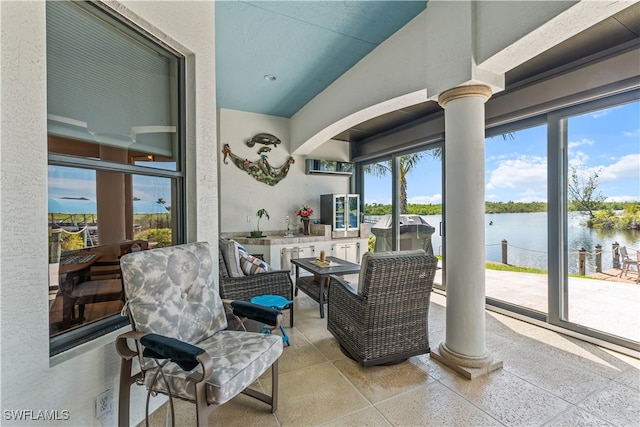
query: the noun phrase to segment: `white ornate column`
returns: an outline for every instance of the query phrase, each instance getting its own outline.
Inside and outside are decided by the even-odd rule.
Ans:
[[[447,294],[446,317],[446,341],[430,353],[433,358],[471,379],[502,367],[502,362],[494,362],[486,347],[485,320],[485,173],[484,133],[485,123],[484,103],[492,96],[491,88],[484,85],[471,85],[453,88],[442,93],[439,97],[439,103],[445,110],[445,190],[446,288]]]

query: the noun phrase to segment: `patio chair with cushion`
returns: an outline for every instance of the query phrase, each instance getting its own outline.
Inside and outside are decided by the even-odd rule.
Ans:
[[[328,314],[327,327],[337,340],[345,353],[365,367],[374,365],[399,363],[412,356],[430,352],[428,333],[428,314],[430,297],[438,259],[422,250],[392,252],[367,252],[363,256],[357,291],[350,287],[348,283],[336,276],[331,276],[328,298]]]
[[[277,409],[278,359],[283,350],[282,339],[275,335],[226,330],[227,324],[223,302],[216,290],[213,259],[207,243],[193,243],[127,254],[121,258],[122,273],[128,311],[133,331],[122,334],[116,339],[116,348],[121,357],[121,363],[118,422],[120,426],[129,426],[129,408],[130,386],[134,383],[144,384],[148,388],[147,407],[147,422],[149,393],[156,392],[168,395],[173,423],[173,397],[197,403],[197,425],[206,427],[211,411],[239,394],[243,393],[269,404],[273,413]],[[282,317],[277,310],[240,301],[230,302],[236,315],[251,318],[278,327]],[[271,366],[271,396],[249,388]],[[138,356],[141,373],[133,371],[133,361]]]
[[[242,268],[241,261],[245,261],[245,270],[251,272],[252,270],[247,267],[247,257],[241,260],[236,242],[230,239],[220,238],[219,243],[219,273],[220,277],[219,288],[220,296],[224,299],[241,300],[250,301],[252,297],[263,295],[274,295],[281,296],[289,300],[293,300],[293,284],[289,272],[285,270],[270,270],[264,271],[258,267],[262,271],[256,272],[254,268],[253,274],[245,274]],[[289,308],[289,314],[290,326],[293,327],[294,317],[294,309],[292,303]],[[261,254],[253,257],[261,259]]]
[[[623,263],[621,274],[620,272],[620,277],[624,275],[627,276],[630,267],[634,266],[637,274],[636,284],[640,282],[640,251],[636,251],[636,259],[634,259],[629,256],[627,248],[624,246],[620,247],[620,252],[622,260],[622,265]]]

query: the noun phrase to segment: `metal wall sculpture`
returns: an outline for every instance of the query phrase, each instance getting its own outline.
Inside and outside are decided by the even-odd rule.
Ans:
[[[229,144],[224,144],[222,152],[224,154],[223,161],[226,165],[228,157],[240,169],[246,172],[257,180],[267,184],[273,186],[286,177],[289,171],[290,167],[296,161],[290,156],[283,165],[278,167],[274,167],[269,164],[267,153],[271,151],[271,147],[261,147],[257,152],[260,156],[260,160],[252,161],[240,157],[232,153]],[[256,135],[247,141],[247,145],[252,147],[257,143],[265,145],[273,145],[275,148],[281,141],[273,135],[261,133]]]

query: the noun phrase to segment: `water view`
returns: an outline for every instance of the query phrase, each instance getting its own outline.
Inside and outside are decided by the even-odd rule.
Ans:
[[[508,244],[508,264],[547,270],[547,237],[546,232],[540,232],[547,229],[547,212],[536,212],[534,213],[517,213],[485,214],[486,257],[488,261],[502,262],[502,239],[506,240]],[[570,213],[568,224],[568,244],[570,273],[578,274],[578,251],[583,247],[587,252],[586,274],[591,274],[595,272],[595,248],[598,243],[602,248],[602,270],[613,269],[612,244],[616,242],[632,250],[640,249],[640,230],[614,230],[592,229],[579,224],[586,219],[584,215],[577,213]],[[442,238],[439,234],[440,224],[443,218],[439,215],[424,215],[424,219],[437,229],[431,237],[435,255],[443,255]]]

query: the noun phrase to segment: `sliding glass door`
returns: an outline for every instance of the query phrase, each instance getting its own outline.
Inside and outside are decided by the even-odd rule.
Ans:
[[[496,305],[507,304],[537,313],[541,319],[547,311],[548,258],[547,243],[547,125],[538,121],[523,123],[518,127],[495,130],[485,141],[485,194],[486,296]]]
[[[566,177],[567,199],[566,225],[567,235],[565,245],[567,264],[563,291],[566,298],[562,320],[631,341],[640,342],[640,289],[637,269],[623,273],[622,252],[634,260],[638,260],[640,247],[640,102],[636,101],[605,105],[596,103],[573,109],[560,119],[565,129],[563,142],[566,147]]]
[[[442,145],[435,144],[426,149],[396,154],[387,158],[368,163],[363,166],[364,176],[364,221],[371,223],[371,235],[370,250],[375,251],[404,250],[421,249],[440,257],[444,252],[444,243],[441,236],[443,189],[443,156]],[[444,286],[444,279],[439,268],[435,282],[437,286]]]

